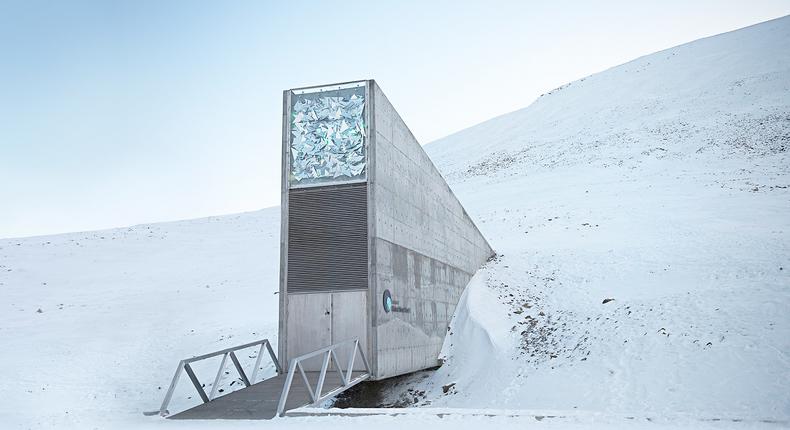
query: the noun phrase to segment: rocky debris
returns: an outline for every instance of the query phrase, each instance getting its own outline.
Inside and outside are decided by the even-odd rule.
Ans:
[[[561,288],[561,282],[557,280],[556,271],[545,273],[536,268],[527,271],[527,281],[514,282],[503,259],[492,263],[500,266],[498,270],[490,271],[493,276],[488,279],[488,286],[497,293],[500,301],[509,307],[508,315],[513,323],[511,330],[519,335],[519,355],[518,359],[535,366],[548,361],[561,361],[552,366],[565,365],[568,361],[557,359],[570,359],[575,362],[579,357],[588,355],[589,334],[580,332],[578,324],[573,323],[577,318],[571,311],[546,308],[542,298],[544,293],[553,288]]]
[[[419,383],[426,380],[434,373],[436,369],[429,369],[410,374],[398,376],[377,381],[368,381],[363,384],[358,384],[339,394],[333,402],[332,407],[337,408],[361,407],[370,408],[400,408],[411,407],[418,403],[422,406],[431,404],[431,400],[427,400],[427,390],[417,388]]]

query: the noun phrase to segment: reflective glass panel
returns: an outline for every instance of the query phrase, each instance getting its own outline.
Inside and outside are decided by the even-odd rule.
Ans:
[[[358,86],[351,88],[347,88],[292,95],[290,158],[290,173],[289,177],[291,186],[338,183],[365,179],[366,161],[364,111],[365,105],[365,86]]]

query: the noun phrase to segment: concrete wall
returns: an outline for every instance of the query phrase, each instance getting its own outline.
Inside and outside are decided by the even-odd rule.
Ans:
[[[462,292],[472,275],[494,252],[467,214],[441,175],[379,87],[370,80],[368,95],[373,117],[371,127],[372,143],[368,153],[370,170],[368,178],[369,202],[370,271],[371,287],[369,303],[373,326],[369,336],[372,352],[372,363],[375,379],[381,379],[438,365],[438,357],[449,322]],[[393,312],[385,312],[381,301],[386,289],[391,292],[395,306]]]
[[[359,337],[370,363],[374,379],[382,379],[438,365],[438,356],[450,321],[461,294],[474,273],[493,252],[429,158],[378,86],[372,81],[366,81],[367,164],[367,226],[368,290],[348,292],[288,293],[288,225],[289,221],[288,156],[283,158],[280,311],[279,357],[286,366],[288,359],[342,340]],[[285,91],[283,103],[283,154],[288,154],[290,91]],[[393,312],[385,312],[382,301],[384,290],[390,290],[394,302]],[[321,363],[307,363],[306,369],[315,368]]]

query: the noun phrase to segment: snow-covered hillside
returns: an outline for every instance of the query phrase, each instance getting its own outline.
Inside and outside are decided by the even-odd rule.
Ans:
[[[649,55],[551,91],[526,108],[473,127],[425,146],[501,257],[479,274],[467,314],[480,317],[484,328],[507,326],[511,330],[488,330],[493,343],[469,334],[469,320],[459,321],[459,332],[450,337],[449,362],[435,377],[426,399],[436,406],[581,409],[649,415],[666,414],[752,419],[790,419],[790,164],[790,18],[786,17]],[[488,344],[488,359],[468,365],[468,354]],[[443,396],[438,385],[457,380],[453,396]],[[507,314],[507,319],[492,324],[490,314]]]
[[[276,335],[279,252],[279,209],[275,208],[252,213],[55,236],[0,240],[0,364],[4,370],[0,391],[0,429],[17,423],[21,428],[39,427],[114,428],[121,422],[141,421],[143,411],[157,409],[179,359]],[[177,407],[196,403],[195,394],[186,383],[175,398]]]
[[[468,428],[535,425],[550,428],[625,427],[717,427],[786,426],[790,420],[790,81],[790,18],[783,18],[656,53],[558,88],[523,110],[499,117],[425,146],[500,257],[479,272],[465,294],[445,345],[447,362],[438,372],[411,381],[409,395],[422,407],[559,411],[560,421],[509,412],[493,418],[416,415],[410,417],[302,418],[250,423],[222,423],[223,427],[323,426]],[[141,414],[158,407],[178,359],[266,337],[276,341],[279,208],[254,213],[57,236],[0,240],[0,365],[4,370],[0,391],[0,428],[209,427],[217,423],[177,423]],[[192,401],[186,384],[175,398],[180,406]]]

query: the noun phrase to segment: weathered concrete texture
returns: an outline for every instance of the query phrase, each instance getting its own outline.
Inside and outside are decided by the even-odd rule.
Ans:
[[[381,379],[437,365],[437,360],[449,321],[462,292],[474,272],[492,255],[493,251],[413,135],[378,86],[372,81],[373,122],[372,165],[368,178],[372,210],[371,230],[372,278],[374,283],[371,287],[373,305],[372,362],[374,379]],[[386,313],[379,301],[387,288],[397,304],[393,312]]]
[[[383,312],[379,315],[376,333],[387,338],[379,341],[377,355],[378,377],[387,377],[399,374],[437,366],[437,359],[446,333],[447,326],[462,292],[472,274],[377,237],[375,247],[377,254],[377,287],[382,293],[386,289],[390,290],[394,299],[393,312],[388,314]]]

